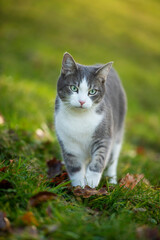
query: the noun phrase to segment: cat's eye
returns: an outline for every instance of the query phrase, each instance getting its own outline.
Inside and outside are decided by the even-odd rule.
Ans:
[[[73,92],[78,92],[78,88],[74,85],[71,85],[70,88]]]
[[[92,89],[87,93],[90,95],[94,95],[98,92],[97,91],[96,89]]]

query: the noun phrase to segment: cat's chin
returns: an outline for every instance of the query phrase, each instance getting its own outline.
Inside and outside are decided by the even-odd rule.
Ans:
[[[73,106],[73,110],[74,109],[78,111],[86,111],[90,109],[91,108],[81,107],[77,106]]]

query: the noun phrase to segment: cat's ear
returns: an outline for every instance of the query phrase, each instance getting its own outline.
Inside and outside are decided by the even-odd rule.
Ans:
[[[70,54],[66,52],[66,54],[65,52],[63,58],[62,62],[62,66],[61,73],[66,75],[67,77],[67,75],[75,73],[75,72],[77,69],[77,65],[73,58]]]
[[[106,81],[108,74],[112,66],[113,62],[110,62],[101,67],[96,71],[96,75],[102,79],[104,81]]]

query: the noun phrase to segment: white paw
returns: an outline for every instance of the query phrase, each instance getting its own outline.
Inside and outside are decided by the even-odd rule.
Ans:
[[[112,184],[117,184],[117,177],[115,175],[114,177],[110,177],[109,179],[109,183]]]
[[[71,175],[70,174],[70,178],[72,186],[75,186],[73,187],[77,186],[81,186],[83,189],[85,186],[85,177],[84,176],[85,174],[83,170],[80,171]]]
[[[71,179],[71,182],[72,186],[75,186],[73,187],[77,186],[81,186],[83,189],[85,187],[85,183],[84,179]]]
[[[93,172],[95,171],[90,171],[88,167],[86,174],[86,185],[91,186],[89,187],[93,188],[97,187],[100,181],[102,173],[101,175],[101,173]]]

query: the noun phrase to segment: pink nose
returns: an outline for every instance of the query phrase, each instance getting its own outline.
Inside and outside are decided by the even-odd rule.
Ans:
[[[82,107],[83,104],[85,104],[85,101],[79,101]]]

